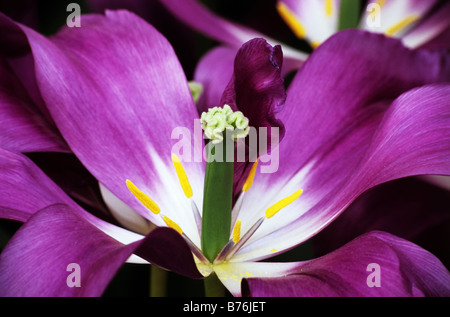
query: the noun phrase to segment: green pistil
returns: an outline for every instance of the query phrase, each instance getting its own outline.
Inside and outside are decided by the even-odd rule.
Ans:
[[[202,252],[211,263],[230,239],[231,215],[233,191],[233,173],[234,167],[233,160],[227,162],[227,142],[223,142],[224,136],[228,135],[227,131],[232,133],[234,139],[245,137],[249,132],[248,121],[241,112],[233,112],[229,106],[225,105],[223,108],[217,107],[210,109],[207,113],[203,113],[201,117],[202,127],[206,137],[212,141],[207,144],[207,150],[208,156],[205,173],[202,225],[201,243],[202,245]]]

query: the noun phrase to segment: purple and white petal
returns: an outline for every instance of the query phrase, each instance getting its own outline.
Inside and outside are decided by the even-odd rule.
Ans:
[[[277,2],[277,9],[281,16],[293,31],[296,36],[309,42],[314,49],[331,36],[338,31],[338,23],[340,0],[327,0],[323,1],[305,0],[281,0]]]
[[[406,46],[413,48],[422,48],[433,49],[448,48],[449,46],[450,20],[447,18],[450,14],[450,3],[445,3],[437,10],[430,15],[426,17],[416,26],[409,32],[403,36],[402,41]]]
[[[126,185],[126,179],[130,180],[140,189],[154,199],[166,215],[182,226],[184,231],[195,241],[199,240],[197,228],[193,219],[190,201],[184,196],[171,160],[172,148],[178,142],[172,135],[176,129],[181,129],[189,150],[193,151],[194,120],[198,115],[183,71],[170,44],[151,26],[133,14],[125,11],[107,11],[106,16],[96,15],[83,16],[83,28],[65,28],[49,39],[21,25],[31,47],[36,67],[36,77],[44,100],[56,124],[74,153],[99,182],[126,204],[156,224],[163,225],[162,220],[150,212],[131,194]],[[193,189],[195,202],[202,202],[203,176],[203,163],[182,161]],[[202,139],[194,145],[201,147]]]
[[[384,131],[384,136],[398,132],[395,128],[407,122],[418,131],[426,131],[446,140],[445,118],[442,114],[449,110],[445,96],[446,87],[429,87],[406,94],[391,105],[391,100],[403,92],[416,86],[444,80],[449,71],[441,68],[441,55],[407,50],[395,40],[359,31],[344,31],[335,36],[313,53],[303,68],[291,84],[285,108],[279,115],[286,127],[286,134],[279,148],[279,159],[276,173],[257,172],[252,187],[245,195],[239,218],[242,219],[243,232],[255,223],[271,205],[300,189],[304,190],[303,195],[272,218],[264,222],[249,242],[236,255],[236,261],[267,257],[307,239],[329,223],[359,194],[370,187],[389,180],[410,175],[428,173],[441,174],[445,164],[445,148],[438,146],[431,138],[416,138],[410,150],[417,156],[411,157],[408,165],[411,169],[407,173],[400,168],[402,156],[395,157],[401,143],[412,138],[406,131],[397,135],[399,139],[389,138],[391,147],[382,152],[386,160],[399,158],[397,169],[391,169],[393,174],[365,184],[356,174],[366,169],[381,168],[375,161],[368,160],[365,167],[361,167],[363,157],[370,155],[369,146],[376,131]],[[337,52],[340,46],[343,54],[338,54],[331,66],[322,69],[327,50]],[[371,45],[380,45],[386,47],[386,56],[370,50]],[[409,101],[418,109],[429,109],[418,114],[407,111]],[[396,123],[388,127],[380,125],[384,115],[384,122],[393,117]],[[344,188],[344,184],[361,181],[360,188]],[[432,145],[432,154],[421,150]],[[432,161],[434,166],[422,164],[424,160]],[[410,69],[411,64],[427,66]],[[362,81],[366,85],[360,89],[355,89]],[[323,76],[328,71],[333,72],[330,76]],[[385,114],[387,108],[395,109]],[[319,91],[314,87],[322,87]],[[260,162],[261,169],[265,166]],[[360,61],[359,65],[353,62]],[[275,155],[271,158],[276,161]]]
[[[425,17],[428,13],[439,0],[433,0],[429,1],[425,0],[400,1],[388,0],[380,1],[372,0],[368,2],[368,3],[360,24],[360,28],[366,30],[377,33],[383,33],[389,36],[397,37],[401,37],[414,27],[420,20]]]

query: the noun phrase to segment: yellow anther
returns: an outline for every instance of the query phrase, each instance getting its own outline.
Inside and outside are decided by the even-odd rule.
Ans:
[[[160,211],[160,210],[159,206],[150,198],[144,193],[135,186],[130,180],[126,180],[126,184],[131,193],[147,208],[152,212],[157,215]]]
[[[254,177],[255,175],[258,162],[258,158],[253,164],[248,176],[243,186],[242,190],[245,192],[247,192],[250,188],[252,186]]]
[[[179,233],[181,236],[183,233],[183,232],[180,226],[172,220],[166,216],[163,216],[163,219],[167,226],[173,229]]]
[[[300,197],[303,191],[302,188],[291,195],[281,200],[270,207],[266,210],[265,214],[266,218],[270,218],[273,216],[283,208],[287,206],[293,202],[298,198]]]
[[[236,221],[233,231],[232,238],[233,242],[236,243],[240,240],[241,222],[240,218],[239,220]]]
[[[385,35],[391,36],[399,32],[418,20],[420,17],[417,15],[410,15],[402,20],[398,23],[387,29],[385,33],[387,34]]]
[[[301,23],[292,11],[293,10],[290,10],[288,6],[282,2],[278,1],[276,5],[276,9],[287,25],[291,28],[295,35],[301,39],[304,39],[306,36],[306,30],[302,23]]]
[[[179,158],[174,154],[172,154],[172,159],[179,181],[181,186],[187,198],[191,198],[193,194],[192,189],[188,180],[187,176]]]
[[[326,16],[330,17],[333,13],[333,0],[325,0],[325,12]]]

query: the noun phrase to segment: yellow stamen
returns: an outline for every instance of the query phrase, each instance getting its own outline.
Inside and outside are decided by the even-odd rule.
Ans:
[[[126,180],[126,184],[131,193],[147,208],[152,212],[157,215],[160,211],[160,210],[159,206],[150,198],[144,193],[135,186],[130,180]]]
[[[240,240],[240,233],[241,225],[241,221],[240,219],[236,221],[233,231],[232,238],[233,242],[236,243]]]
[[[280,15],[289,27],[291,28],[295,35],[301,39],[304,39],[306,36],[306,30],[302,23],[300,22],[293,12],[289,9],[287,5],[282,2],[277,2],[276,7],[277,10]]]
[[[303,191],[302,188],[291,195],[281,200],[270,207],[266,210],[265,215],[267,219],[271,218],[273,216],[279,211],[293,202],[298,198],[299,198]]]
[[[311,47],[314,49],[316,49],[321,43],[318,41],[313,41],[311,42],[310,43]]]
[[[242,190],[245,192],[246,192],[249,190],[253,183],[254,177],[255,175],[258,162],[258,158],[253,164],[248,176],[243,186]]]
[[[330,17],[333,13],[333,0],[325,0],[325,12],[326,16]]]
[[[167,226],[175,230],[181,235],[183,234],[183,232],[180,226],[172,220],[166,216],[163,216],[163,219]]]
[[[404,29],[419,19],[420,17],[416,15],[410,15],[396,24],[386,30],[386,35],[391,36],[397,33],[403,29]]]
[[[191,198],[193,194],[192,189],[188,180],[187,176],[179,158],[174,154],[172,154],[172,159],[179,181],[181,186],[187,198]]]

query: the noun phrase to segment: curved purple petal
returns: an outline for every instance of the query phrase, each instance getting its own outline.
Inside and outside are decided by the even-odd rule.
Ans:
[[[284,86],[284,81],[281,76],[281,71],[283,60],[283,54],[280,46],[271,47],[264,39],[253,39],[243,45],[237,52],[234,64],[234,72],[230,81],[224,91],[219,105],[227,104],[236,110],[240,110],[249,120],[249,126],[270,128],[275,127],[280,129],[280,139],[284,134],[284,127],[281,121],[274,117],[282,108],[286,98],[286,94]]]
[[[143,240],[126,245],[121,243],[105,234],[65,205],[53,205],[38,212],[29,219],[12,238],[0,256],[0,296],[100,296],[119,268],[135,250],[139,247],[139,254],[150,260],[154,259],[156,264],[160,264],[181,274],[185,274],[191,277],[202,277],[196,268],[188,246],[176,231],[166,228],[160,228],[150,234]]]
[[[26,91],[7,64],[6,61],[0,58],[0,141],[1,147],[12,151],[25,152],[45,152],[49,151],[68,152],[67,146],[60,135],[52,125],[46,120],[44,116],[33,103],[28,96]]]
[[[77,205],[51,180],[30,160],[22,154],[11,152],[0,148],[0,178],[3,180],[0,183],[0,218],[15,220],[23,222],[27,221],[33,214],[42,209],[55,204],[65,204],[73,208]]]
[[[238,51],[234,63],[234,72],[232,77],[224,91],[220,101],[220,105],[229,104],[234,111],[240,110],[249,120],[249,126],[255,128],[257,144],[246,144],[245,161],[237,160],[234,169],[234,185],[235,193],[239,192],[252,165],[249,161],[255,162],[256,158],[252,156],[250,147],[260,156],[271,150],[284,136],[284,127],[281,121],[276,118],[277,114],[283,107],[286,97],[284,82],[281,76],[281,71],[283,60],[282,52],[280,46],[271,47],[264,39],[254,39],[244,44]],[[266,149],[262,148],[260,140],[266,143]],[[266,131],[261,134],[260,127]],[[272,143],[272,136],[277,139]],[[275,135],[272,130],[276,129]]]
[[[122,244],[102,232],[75,213],[67,205],[53,205],[38,212],[27,221],[11,239],[0,256],[0,296],[100,296],[118,269],[132,253],[135,246]],[[79,287],[74,286],[79,279]],[[75,276],[79,271],[79,277]]]
[[[156,201],[169,217],[178,223],[189,223],[191,212],[178,181],[171,159],[172,148],[176,143],[171,134],[177,129],[182,129],[189,144],[193,150],[194,121],[198,116],[184,73],[169,43],[151,26],[133,14],[125,11],[107,11],[106,16],[94,15],[83,16],[83,28],[65,28],[49,40],[26,27],[20,26],[28,39],[33,52],[37,81],[44,100],[56,124],[72,150],[91,173],[116,196],[143,216],[158,224],[163,222],[153,215],[129,192],[125,182],[129,179]],[[194,192],[194,199],[202,202],[203,174],[203,164],[193,162],[184,165]],[[201,146],[202,140],[196,146]],[[188,208],[186,212],[179,211]]]
[[[197,279],[204,277],[200,274],[194,261],[192,253],[186,242],[179,233],[172,229],[163,227],[159,227],[150,232],[135,251],[135,254],[147,260],[153,264],[190,278]]]
[[[250,278],[242,281],[242,291],[244,296],[262,297],[267,296],[301,297],[318,296],[355,296],[359,297],[378,296],[388,297],[421,296],[450,296],[450,273],[434,255],[412,243],[389,234],[381,232],[372,232],[357,238],[334,252],[313,260],[299,263],[296,272],[285,277],[263,278]]]

